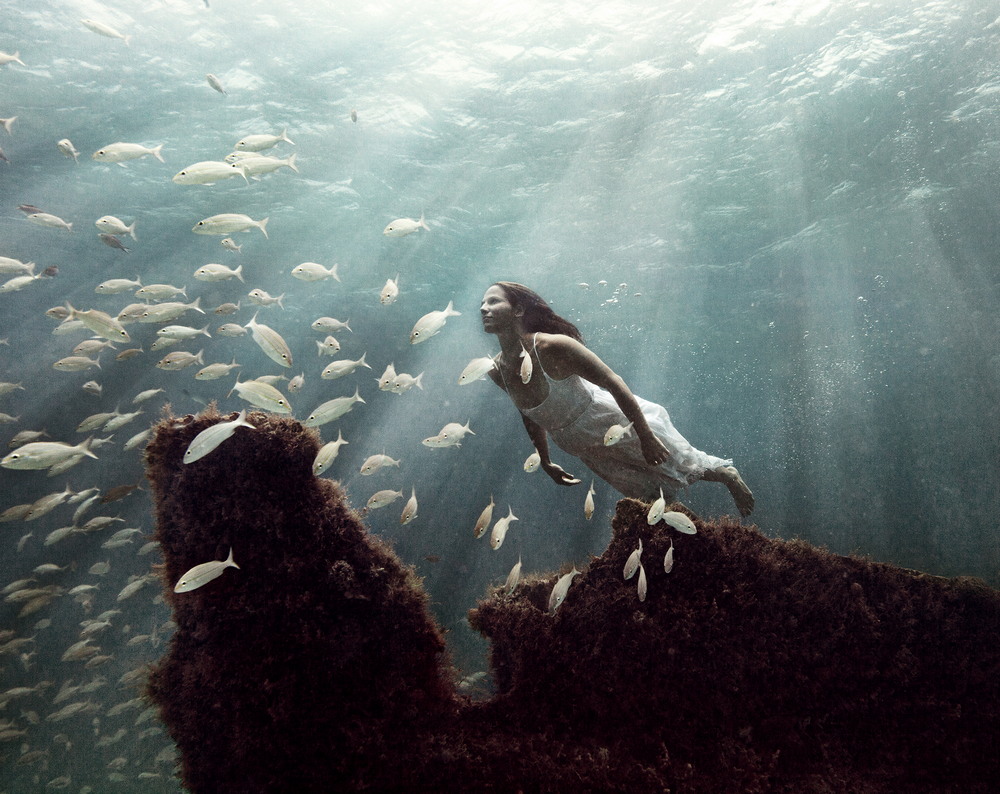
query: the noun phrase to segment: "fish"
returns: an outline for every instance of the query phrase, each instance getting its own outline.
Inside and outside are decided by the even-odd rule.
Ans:
[[[179,325],[169,325],[161,328],[156,331],[157,336],[183,340],[187,340],[192,339],[199,335],[204,335],[211,337],[207,325],[200,329]]]
[[[19,291],[31,283],[41,278],[41,274],[31,275],[15,276],[0,285],[0,293],[6,293]]]
[[[528,384],[531,379],[533,368],[533,362],[529,353],[522,343],[520,356],[522,360],[520,367],[520,377],[523,384]]]
[[[331,317],[324,316],[314,320],[310,327],[314,330],[321,332],[335,332],[344,329],[353,333],[349,325],[349,321],[341,321]]]
[[[389,305],[395,302],[399,294],[398,281],[399,275],[398,273],[395,279],[388,279],[380,292],[379,298],[382,305]]]
[[[380,390],[387,391],[391,390],[393,382],[397,375],[392,362],[386,368],[382,374],[377,380]]]
[[[525,472],[530,473],[537,471],[540,465],[540,454],[536,451],[527,457],[524,463],[523,468]]]
[[[300,373],[298,376],[294,376],[288,383],[288,391],[292,393],[297,393],[304,387],[305,381],[304,373]]]
[[[240,163],[230,163],[222,161],[199,161],[184,168],[172,177],[172,182],[181,185],[212,185],[219,181],[241,175],[248,184],[246,169]]]
[[[144,309],[138,317],[138,321],[142,323],[152,323],[167,322],[176,319],[188,311],[194,311],[204,314],[204,310],[200,306],[200,296],[192,302],[187,304],[174,301],[168,301],[148,306]]]
[[[293,362],[292,353],[287,343],[279,333],[265,324],[256,322],[257,312],[254,317],[244,326],[250,330],[253,340],[271,360],[284,367],[291,367]]]
[[[230,364],[220,363],[213,363],[204,367],[197,372],[194,377],[198,380],[215,380],[224,377],[230,373],[232,369],[241,367],[234,358]]]
[[[328,355],[330,356],[335,355],[340,351],[341,346],[337,339],[331,335],[329,335],[321,342],[317,340],[318,355]]]
[[[632,578],[640,567],[641,563],[641,556],[643,548],[641,536],[638,547],[631,553],[626,562],[623,569],[623,576],[625,580]]]
[[[279,135],[268,134],[255,134],[246,136],[237,142],[234,147],[237,151],[252,152],[262,151],[271,148],[281,141],[294,145],[294,142],[287,137],[287,127]]]
[[[503,542],[511,522],[520,519],[513,514],[512,509],[509,504],[508,509],[508,515],[498,520],[492,530],[490,538],[490,545],[493,550],[499,549]]]
[[[549,596],[548,605],[549,612],[554,615],[566,598],[570,586],[574,577],[581,572],[576,569],[575,564],[570,572],[560,577],[555,584]]]
[[[98,359],[93,359],[83,356],[69,356],[58,360],[53,364],[53,368],[60,371],[69,372],[83,371],[93,367],[100,368],[100,363]]]
[[[227,93],[218,77],[212,73],[208,73],[205,77],[209,86],[218,92],[225,95]]]
[[[226,235],[237,232],[246,231],[253,227],[257,228],[268,238],[266,227],[270,218],[266,217],[259,221],[255,221],[245,214],[225,213],[208,217],[196,223],[192,230],[195,234],[216,235]]]
[[[490,355],[478,358],[472,359],[463,370],[458,379],[458,385],[467,385],[478,380],[484,380],[487,374],[496,367],[495,361]]]
[[[637,585],[637,592],[639,601],[644,603],[647,593],[647,580],[644,568],[640,563],[639,568],[639,573]]]
[[[623,426],[619,424],[613,424],[606,432],[604,438],[604,446],[611,446],[620,442],[630,431],[632,427],[632,423],[630,421],[627,425]]]
[[[78,162],[79,152],[75,147],[70,139],[66,138],[57,141],[56,145],[58,150],[67,157],[72,157],[77,164]]]
[[[390,489],[378,491],[370,497],[366,504],[367,509],[377,509],[386,506],[399,498],[402,498],[403,494],[402,491],[394,491]]]
[[[360,395],[357,386],[354,395],[335,398],[323,403],[315,409],[302,423],[305,427],[317,427],[334,420],[345,414],[352,409],[355,403],[366,403]]]
[[[162,358],[155,366],[166,371],[176,371],[195,364],[203,365],[203,351],[199,351],[196,355],[185,351],[175,351]]]
[[[401,394],[407,392],[415,386],[423,391],[422,381],[423,371],[415,377],[406,373],[397,373],[393,378],[388,390],[395,394]]]
[[[240,300],[235,303],[228,302],[219,305],[212,310],[213,313],[220,316],[225,316],[233,314],[239,311],[240,307]]]
[[[216,333],[222,336],[233,338],[238,338],[247,334],[246,328],[235,323],[226,323],[216,328]]]
[[[136,280],[124,279],[126,278],[109,279],[101,283],[95,288],[95,292],[102,294],[118,294],[129,290],[135,287],[143,287],[137,275]]]
[[[585,519],[590,520],[595,510],[594,496],[595,494],[594,483],[592,479],[585,501],[584,508]]]
[[[242,382],[238,378],[230,393],[236,391],[240,398],[252,404],[275,413],[286,414],[291,414],[292,410],[290,405],[286,398],[273,386],[258,380],[254,380]]]
[[[358,115],[356,109],[352,109],[350,113],[350,117],[352,121],[352,122],[356,123],[358,119]]]
[[[439,332],[445,324],[448,317],[458,316],[462,313],[453,310],[453,302],[451,300],[444,310],[429,312],[419,319],[412,329],[410,336],[410,344],[416,344],[425,341]]]
[[[141,411],[129,412],[122,414],[118,414],[107,421],[103,427],[104,432],[114,432],[130,422],[142,414],[143,412]]]
[[[339,282],[341,281],[337,271],[339,266],[336,262],[328,270],[318,263],[312,262],[303,262],[292,269],[291,275],[296,278],[303,281],[310,282],[320,281],[331,278]]]
[[[139,404],[148,400],[155,396],[157,394],[166,391],[162,388],[151,389],[145,390],[137,394],[132,400],[133,404]]]
[[[503,588],[509,596],[517,586],[520,580],[522,565],[522,561],[520,555],[518,561],[512,568],[508,575]]]
[[[0,256],[0,273],[20,274],[29,275],[33,273],[35,265],[34,262],[25,263],[17,259],[3,256]]]
[[[276,297],[271,296],[267,291],[259,288],[254,288],[248,295],[251,301],[261,306],[268,306],[277,304],[284,309],[283,301],[284,293]]]
[[[664,558],[664,573],[671,573],[674,563],[674,548],[672,538],[671,538],[669,547]]]
[[[271,173],[282,167],[287,167],[298,174],[300,169],[295,165],[298,154],[294,153],[284,159],[269,156],[259,155],[242,156],[232,161],[234,165],[239,165],[247,175],[257,178],[260,174]]]
[[[121,220],[115,216],[105,215],[95,221],[95,225],[102,231],[114,235],[118,235],[129,234],[133,240],[137,240],[135,229],[136,222],[134,220],[131,225],[127,225]]]
[[[216,560],[194,566],[181,576],[174,588],[175,593],[189,592],[199,588],[222,575],[225,570],[230,567],[239,569],[233,558],[233,551],[231,546],[226,560],[220,561]]]
[[[321,374],[321,378],[331,380],[347,375],[355,371],[359,367],[372,368],[365,361],[366,354],[363,354],[358,360],[340,360],[332,362],[324,368]]]
[[[92,440],[89,438],[75,446],[62,442],[31,442],[22,446],[5,456],[0,462],[0,466],[10,469],[19,470],[37,470],[54,466],[76,457],[86,456],[97,459],[97,455],[92,452],[90,448]]]
[[[167,284],[154,284],[150,285],[145,285],[134,293],[136,297],[152,300],[160,300],[180,295],[187,297],[186,291],[186,287],[177,287]]]
[[[475,538],[480,538],[485,532],[492,520],[492,514],[495,503],[491,494],[490,502],[483,510],[476,522],[473,532]]]
[[[429,231],[430,229],[425,220],[423,212],[417,221],[410,218],[400,218],[392,221],[384,228],[383,233],[385,236],[398,237],[405,236],[417,231],[421,228]]]
[[[9,54],[5,52],[0,52],[0,66],[15,62],[23,66],[26,66],[19,56],[19,51],[15,51],[15,54]]]
[[[113,163],[121,165],[127,161],[141,158],[147,155],[152,155],[161,162],[165,162],[161,154],[163,143],[151,148],[141,144],[121,142],[105,145],[92,154],[92,159],[106,163]]]
[[[118,238],[111,234],[107,233],[99,233],[98,237],[105,245],[122,251],[126,253],[130,253],[130,249],[125,246]]]
[[[127,451],[135,448],[147,441],[152,431],[150,427],[146,429],[128,439],[123,445],[123,449]]]
[[[411,496],[404,507],[400,519],[400,524],[405,525],[410,523],[417,517],[418,503],[415,494],[415,488],[411,486]]]
[[[235,253],[241,253],[242,246],[236,244],[232,238],[227,237],[220,241],[221,245],[228,250]]]
[[[647,524],[653,525],[660,521],[664,513],[665,507],[665,499],[663,494],[662,487],[659,488],[659,496],[651,505],[647,514]]]
[[[438,435],[423,440],[422,443],[426,446],[434,448],[438,448],[454,446],[461,446],[461,442],[466,434],[476,434],[469,428],[469,421],[464,426],[456,422],[452,422],[445,425],[441,430]]]
[[[384,453],[380,453],[368,457],[362,465],[360,469],[360,474],[365,476],[372,475],[384,466],[392,465],[398,468],[401,461],[392,458]]]
[[[318,452],[314,460],[312,469],[315,476],[318,476],[327,470],[339,454],[340,446],[350,443],[343,438],[340,430],[338,428],[338,436],[336,440],[327,443],[322,446]]]
[[[194,278],[201,281],[210,282],[214,282],[228,280],[235,277],[241,282],[244,282],[241,264],[234,269],[218,263],[209,263],[197,269],[193,274]]]
[[[132,36],[122,34],[114,28],[104,23],[91,19],[88,18],[80,20],[83,25],[93,32],[105,37],[123,40],[128,47]]]
[[[683,513],[676,511],[668,511],[663,514],[662,520],[677,531],[686,534],[697,534],[697,528],[688,516]]]
[[[59,229],[71,232],[73,224],[72,222],[67,222],[58,216],[48,213],[38,212],[26,215],[26,219],[34,224],[50,228]]]
[[[215,424],[199,432],[189,444],[183,456],[183,464],[190,464],[208,455],[234,434],[238,428],[244,427],[256,430],[256,427],[246,419],[246,409],[242,409],[236,419]]]

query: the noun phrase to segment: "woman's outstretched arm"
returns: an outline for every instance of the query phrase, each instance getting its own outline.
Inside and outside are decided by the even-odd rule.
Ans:
[[[545,430],[522,413],[521,417],[526,430],[540,458],[540,466],[557,484],[566,485],[580,484],[581,480],[574,477],[559,466],[550,461],[547,434]]]

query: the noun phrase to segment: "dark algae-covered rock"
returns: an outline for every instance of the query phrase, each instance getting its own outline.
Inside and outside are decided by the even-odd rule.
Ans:
[[[618,504],[610,545],[572,583],[558,611],[549,611],[549,597],[560,573],[524,576],[512,593],[496,587],[469,614],[470,623],[490,640],[495,696],[476,703],[458,694],[453,671],[418,578],[384,544],[367,532],[337,484],[311,475],[319,437],[293,420],[256,412],[219,449],[187,466],[181,457],[196,433],[225,418],[211,409],[195,418],[164,418],[146,452],[165,564],[162,584],[178,625],[166,656],[153,668],[148,689],[180,750],[182,783],[193,792],[473,791],[874,792],[991,792],[1000,773],[1000,595],[976,580],[949,580],[825,551],[802,542],[774,540],[728,519],[697,522],[695,536],[645,521],[648,505],[627,498]],[[230,548],[238,566],[191,592],[173,593],[173,585],[195,564],[225,559]],[[647,595],[643,602],[622,569],[641,539]],[[673,544],[675,564],[667,574],[662,561]]]

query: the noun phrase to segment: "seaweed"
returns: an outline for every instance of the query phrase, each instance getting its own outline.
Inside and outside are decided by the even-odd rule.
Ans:
[[[496,695],[478,702],[463,696],[420,580],[387,546],[368,533],[337,483],[312,476],[311,463],[320,445],[316,433],[287,418],[252,412],[255,431],[239,429],[224,447],[190,466],[180,462],[186,446],[199,431],[223,418],[212,408],[198,416],[161,420],[146,453],[164,556],[163,586],[178,625],[165,657],[153,667],[147,690],[180,750],[182,783],[193,792],[459,791],[896,792],[987,792],[1000,774],[1000,595],[977,580],[941,578],[775,538],[731,520],[697,521],[697,535],[679,535],[664,524],[647,525],[647,505],[628,498],[618,502],[610,545],[575,580],[555,616],[546,607],[558,573],[526,576],[511,595],[495,587],[469,613],[470,624],[488,638]],[[224,558],[231,545],[238,565],[199,590],[175,595],[172,584],[194,564]],[[642,537],[649,596],[641,603],[621,568]],[[672,541],[677,564],[666,574],[661,561]]]

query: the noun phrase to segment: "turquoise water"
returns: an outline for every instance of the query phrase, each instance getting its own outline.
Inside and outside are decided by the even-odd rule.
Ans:
[[[552,457],[585,483],[567,490],[521,468],[532,448],[508,399],[489,382],[455,383],[468,360],[497,351],[477,321],[480,295],[497,278],[526,282],[580,327],[589,345],[641,395],[666,405],[677,427],[699,448],[734,460],[758,499],[754,520],[764,531],[947,576],[975,575],[997,584],[998,420],[996,160],[1000,147],[995,56],[1000,10],[995,4],[882,2],[580,3],[369,3],[355,11],[284,2],[172,1],[133,9],[93,3],[5,4],[0,50],[24,61],[0,66],[0,118],[18,117],[0,141],[0,253],[59,273],[0,296],[0,379],[25,387],[0,398],[4,440],[25,429],[77,444],[76,425],[96,411],[129,410],[142,389],[164,388],[96,454],[60,476],[0,469],[2,510],[55,492],[142,482],[141,449],[123,451],[124,441],[156,419],[164,401],[182,415],[217,400],[222,411],[240,410],[231,375],[213,382],[155,368],[155,325],[126,325],[143,354],[123,362],[104,350],[100,369],[62,373],[51,366],[89,334],[54,335],[47,309],[66,303],[116,314],[134,296],[95,294],[96,285],[114,277],[181,286],[206,309],[241,300],[233,318],[188,314],[177,320],[212,332],[169,350],[204,351],[205,363],[239,361],[241,378],[305,372],[306,385],[291,401],[297,418],[358,386],[366,402],[320,432],[350,441],[326,475],[340,480],[359,509],[377,489],[401,490],[404,498],[365,517],[423,577],[462,672],[483,670],[485,649],[464,623],[465,612],[522,557],[525,573],[584,563],[606,545],[616,493],[598,481],[595,518],[582,517],[588,472],[556,449]],[[118,549],[100,547],[120,527],[153,531],[148,491],[86,512],[123,518],[108,529],[43,545],[50,531],[70,524],[75,506],[64,504],[36,521],[3,524],[2,582],[15,582],[46,562],[70,567],[41,577],[42,585],[101,585],[90,598],[63,596],[21,618],[21,603],[3,603],[3,626],[35,641],[0,657],[4,690],[50,684],[9,700],[0,717],[22,731],[1,744],[6,791],[31,791],[69,775],[68,790],[130,790],[143,772],[152,786],[172,791],[169,739],[135,707],[114,713],[135,694],[120,677],[162,653],[171,627],[154,583],[119,602],[130,576],[147,574],[157,554],[137,555],[143,536]],[[286,129],[291,140],[262,153],[295,160],[297,168],[208,186],[175,185],[170,177],[197,161],[223,159],[241,137]],[[323,314],[350,321],[338,359],[365,356],[373,369],[325,382],[310,323]],[[249,341],[216,334],[222,321],[248,322],[256,309],[290,344],[295,366],[284,371]],[[217,212],[268,218],[267,232],[232,233],[239,255],[190,228]],[[112,658],[95,667],[61,659],[88,619],[117,608],[93,643]],[[491,497],[520,517],[496,553],[471,528]],[[163,163],[149,156],[119,165],[96,162],[90,154],[116,141],[162,146]],[[722,486],[700,482],[681,497],[701,516],[734,511]],[[137,225],[129,254],[102,244],[94,222],[107,214]],[[460,313],[426,344],[408,344],[414,322],[451,301]],[[423,388],[398,395],[378,390],[375,379],[389,363],[423,379]],[[428,449],[419,442],[456,420],[475,432],[456,449]],[[242,266],[246,281],[198,282],[192,273],[208,262]],[[17,205],[31,204],[73,223],[71,234],[27,222]],[[341,280],[304,283],[289,273],[306,260],[337,267]],[[382,235],[386,223],[424,213],[429,227],[400,238]],[[384,451],[402,463],[366,477],[358,472],[367,456]],[[246,295],[254,287],[283,297],[284,307],[255,307]],[[79,19],[99,20],[131,38],[129,43],[91,32]],[[398,516],[413,487],[419,501],[418,519],[402,527]],[[400,296],[384,307],[378,293],[398,273]],[[81,152],[78,164],[55,147],[65,137]],[[87,704],[74,717],[49,718],[73,701]],[[66,683],[94,688],[53,702]],[[99,398],[81,390],[90,379],[102,384]],[[205,74],[216,74],[227,94],[209,87]]]

